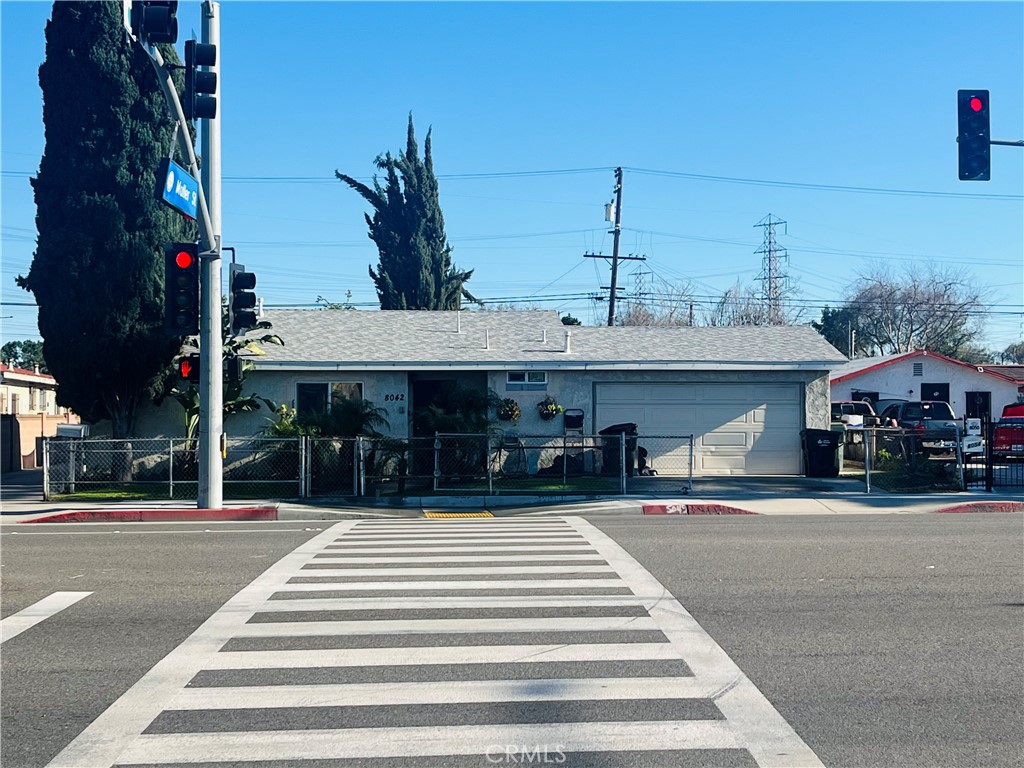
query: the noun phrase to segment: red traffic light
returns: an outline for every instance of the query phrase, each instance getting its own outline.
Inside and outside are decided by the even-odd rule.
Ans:
[[[187,269],[191,267],[194,261],[193,255],[187,251],[182,250],[177,253],[175,257],[175,264],[182,269]]]
[[[975,96],[970,99],[970,108],[975,112],[980,112],[984,108],[984,104],[982,100]]]

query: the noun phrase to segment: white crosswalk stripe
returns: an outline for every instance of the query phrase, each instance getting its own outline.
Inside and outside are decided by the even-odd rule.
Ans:
[[[50,763],[51,768],[99,768],[216,763],[251,767],[333,760],[347,766],[458,765],[508,765],[542,761],[570,766],[655,766],[684,764],[688,755],[702,755],[705,764],[800,768],[822,766],[817,757],[717,644],[659,582],[604,533],[580,518],[546,518],[339,522],[290,553],[236,595],[92,723]]]

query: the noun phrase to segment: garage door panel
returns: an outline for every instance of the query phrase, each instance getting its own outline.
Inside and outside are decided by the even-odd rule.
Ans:
[[[644,399],[649,402],[695,403],[698,399],[698,392],[693,388],[681,388],[677,385],[652,384],[644,386]]]
[[[726,407],[715,404],[706,406],[700,410],[698,424],[701,432],[705,432],[734,425],[746,425],[754,423],[752,416],[747,410],[741,410],[742,406],[738,408],[734,406]]]
[[[699,440],[701,447],[737,447],[748,448],[751,442],[749,433],[742,431],[726,431],[720,430],[712,433],[704,434]]]
[[[793,385],[759,385],[753,388],[753,398],[760,400],[766,403],[778,403],[783,404],[792,403],[793,399]]]
[[[700,455],[698,465],[702,473],[707,474],[744,474],[746,470],[746,456],[734,454],[709,454],[711,455]]]
[[[772,426],[776,424],[788,426],[800,423],[800,409],[795,405],[779,403],[780,404],[772,404],[771,408],[761,407],[753,411],[754,421],[760,423]]]
[[[695,471],[699,474],[798,474],[801,470],[801,454],[799,434],[803,421],[801,387],[797,384],[717,384],[618,383],[597,385],[597,430],[615,423],[636,422],[641,436],[695,434]]]

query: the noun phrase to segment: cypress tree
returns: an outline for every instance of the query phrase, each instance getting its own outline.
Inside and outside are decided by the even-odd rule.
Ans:
[[[182,341],[163,335],[163,249],[166,242],[195,240],[195,226],[155,200],[157,166],[170,151],[173,127],[152,66],[145,52],[126,41],[119,2],[55,2],[46,26],[46,57],[39,71],[46,142],[38,174],[32,181],[37,209],[37,246],[29,273],[17,282],[35,295],[46,362],[59,384],[57,401],[91,422],[110,418],[114,437],[132,436],[136,406],[159,391],[168,366]],[[171,46],[161,47],[167,62],[179,62]]]
[[[375,284],[382,309],[409,309],[452,310],[460,308],[462,298],[479,303],[464,286],[473,273],[456,269],[451,258],[452,246],[447,242],[439,199],[439,189],[433,167],[430,129],[425,140],[424,157],[420,160],[411,113],[408,124],[406,149],[396,157],[389,152],[375,159],[374,165],[387,175],[383,186],[375,176],[372,188],[338,171],[337,177],[356,191],[374,207],[373,217],[365,213],[370,239],[374,241],[379,251],[379,263],[376,271],[370,266],[369,273]]]

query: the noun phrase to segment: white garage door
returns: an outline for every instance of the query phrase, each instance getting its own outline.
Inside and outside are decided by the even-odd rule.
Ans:
[[[801,385],[792,384],[685,384],[618,383],[596,385],[596,425],[598,430],[617,423],[632,422],[637,424],[639,435],[695,435],[694,473],[698,475],[731,474],[759,475],[798,474],[802,471],[800,432],[802,425]],[[653,449],[658,441],[651,441]]]

